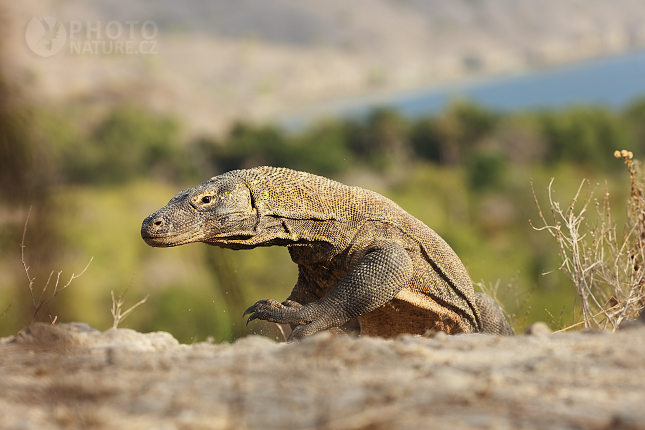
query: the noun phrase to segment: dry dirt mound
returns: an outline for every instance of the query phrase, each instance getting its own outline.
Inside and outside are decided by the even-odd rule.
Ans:
[[[309,429],[528,428],[645,429],[645,326],[638,325],[614,334],[583,333],[523,336],[507,338],[482,335],[438,336],[431,338],[405,336],[389,341],[373,338],[343,338],[321,333],[296,344],[275,343],[264,337],[250,336],[231,344],[216,345],[205,343],[181,345],[167,333],[142,334],[126,329],[99,332],[82,323],[35,326],[12,338],[0,339],[0,427],[4,429],[112,428],[163,429]]]

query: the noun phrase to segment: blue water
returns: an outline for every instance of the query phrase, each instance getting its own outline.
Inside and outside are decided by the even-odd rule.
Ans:
[[[617,108],[623,107],[637,98],[645,95],[645,51],[638,51],[618,56],[599,59],[564,67],[463,85],[457,85],[400,98],[395,98],[385,105],[400,109],[407,116],[417,116],[442,110],[451,99],[464,98],[501,111],[564,107],[576,104],[594,104]]]
[[[523,110],[547,108],[559,108],[577,104],[592,104],[616,108],[621,108],[638,98],[645,96],[645,51],[635,51],[615,56],[591,60],[571,65],[535,71],[519,75],[506,76],[463,83],[457,83],[440,87],[394,95],[340,100],[328,103],[324,106],[301,115],[286,118],[280,122],[288,128],[299,128],[322,116],[344,116],[359,117],[378,107],[393,107],[409,117],[414,117],[441,112],[453,99],[466,99],[500,111]]]

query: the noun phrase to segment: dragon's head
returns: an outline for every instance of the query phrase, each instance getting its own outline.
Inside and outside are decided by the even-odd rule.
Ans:
[[[193,188],[181,191],[172,198],[167,205],[153,213],[144,219],[141,229],[141,236],[148,245],[155,247],[171,247],[193,242],[206,242],[217,244],[218,240],[234,237],[252,236],[254,223],[257,217],[257,211],[253,208],[250,190],[242,178],[234,175],[225,174],[216,177]]]

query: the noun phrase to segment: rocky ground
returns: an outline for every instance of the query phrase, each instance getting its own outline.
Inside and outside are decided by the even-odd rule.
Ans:
[[[140,333],[127,329],[97,331],[82,323],[51,325],[37,324],[14,337],[0,339],[0,427],[4,429],[100,429],[104,428],[171,429],[410,429],[426,428],[555,429],[645,429],[645,325],[636,324],[616,333],[582,333],[521,335],[511,338],[476,335],[420,337],[402,336],[395,340],[335,337],[324,332],[294,344],[276,343],[264,337],[250,336],[229,344],[200,343],[182,346],[168,333]]]

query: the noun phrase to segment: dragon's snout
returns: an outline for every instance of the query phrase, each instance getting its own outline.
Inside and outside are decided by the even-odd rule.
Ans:
[[[189,223],[183,222],[184,219],[175,212],[169,212],[164,208],[150,215],[143,220],[141,228],[141,237],[149,246],[158,247],[169,247],[176,246],[187,243],[200,241],[204,236],[199,229],[199,224],[193,222]]]
[[[142,228],[142,233],[145,227],[146,231],[150,231],[155,232],[161,230],[164,226],[165,223],[163,218],[161,217],[157,217],[151,216],[147,218],[143,221]]]
[[[157,238],[161,235],[163,235],[168,232],[166,232],[166,220],[157,213],[153,213],[144,219],[142,223],[141,230],[141,236],[149,245],[153,245],[157,242]]]

